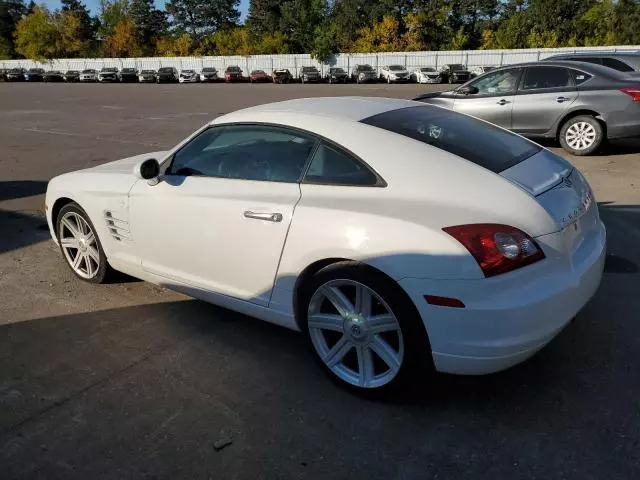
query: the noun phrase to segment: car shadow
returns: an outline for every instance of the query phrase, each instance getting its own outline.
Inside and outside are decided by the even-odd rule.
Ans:
[[[20,180],[16,180],[14,181],[0,181],[0,201],[10,200],[44,194],[46,190],[48,182],[44,181]]]
[[[43,214],[34,212],[29,214],[10,211],[0,209],[0,254],[13,250],[18,249],[51,239],[47,224]]]

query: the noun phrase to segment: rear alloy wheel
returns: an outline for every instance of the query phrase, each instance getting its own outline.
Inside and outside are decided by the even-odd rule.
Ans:
[[[334,380],[339,380],[342,385],[362,391],[386,390],[409,376],[409,372],[419,363],[418,358],[430,357],[430,348],[420,319],[407,302],[399,286],[374,270],[354,262],[345,262],[328,266],[315,275],[310,286],[305,319],[309,339],[317,360]]]
[[[83,280],[93,283],[103,283],[110,270],[103,250],[94,228],[87,215],[76,203],[70,203],[62,208],[58,215],[57,224],[57,232],[59,245],[67,264],[76,275]]]
[[[594,153],[601,145],[604,139],[604,132],[602,126],[599,121],[590,116],[577,116],[565,122],[560,131],[559,140],[563,148],[574,155],[580,156]]]

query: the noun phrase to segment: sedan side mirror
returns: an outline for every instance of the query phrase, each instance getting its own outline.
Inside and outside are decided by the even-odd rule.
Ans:
[[[155,178],[159,176],[160,170],[160,166],[157,160],[152,158],[138,162],[135,167],[134,170],[135,175],[140,179],[146,180],[150,180]]]
[[[458,87],[457,92],[464,95],[473,95],[478,93],[479,91],[477,87],[473,86],[463,86],[459,88]]]

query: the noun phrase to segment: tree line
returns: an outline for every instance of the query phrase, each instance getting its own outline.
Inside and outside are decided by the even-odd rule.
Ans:
[[[248,18],[240,24],[239,0],[168,0],[163,11],[155,7],[154,0],[101,0],[98,14],[93,16],[82,0],[61,0],[61,8],[57,10],[22,0],[0,0],[0,59],[25,58],[40,60],[57,58],[213,55],[237,55],[309,53],[321,62],[337,52],[370,52],[481,49],[539,48],[581,46],[640,45],[640,0],[299,0],[251,0]]]

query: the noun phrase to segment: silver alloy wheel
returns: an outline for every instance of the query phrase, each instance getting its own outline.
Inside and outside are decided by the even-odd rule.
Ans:
[[[84,278],[89,279],[93,278],[98,273],[100,266],[100,257],[95,235],[87,221],[78,213],[71,211],[63,216],[60,222],[59,229],[59,239],[65,258],[75,273]]]
[[[565,134],[565,140],[570,147],[576,150],[584,150],[591,147],[595,141],[596,137],[596,130],[592,125],[586,122],[576,122],[568,128]]]
[[[402,365],[404,353],[404,343],[400,326],[394,314],[384,300],[374,291],[365,285],[352,280],[341,279],[330,281],[320,286],[311,298],[308,311],[308,325],[310,337],[313,345],[323,363],[338,377],[349,384],[365,388],[374,388],[386,385],[398,374]]]

